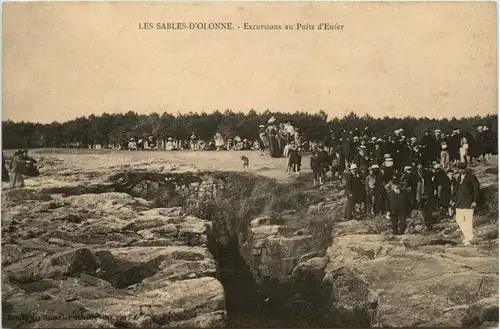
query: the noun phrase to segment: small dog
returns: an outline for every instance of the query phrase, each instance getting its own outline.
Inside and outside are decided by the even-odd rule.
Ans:
[[[248,170],[249,166],[249,159],[245,156],[243,155],[242,154],[241,159],[243,162],[243,168],[246,172]]]

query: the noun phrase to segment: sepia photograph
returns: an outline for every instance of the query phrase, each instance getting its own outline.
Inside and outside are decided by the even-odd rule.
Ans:
[[[207,2],[68,2],[7,1],[2,4],[2,83],[1,266],[2,328],[295,328],[454,327],[499,328],[498,197],[498,27],[496,2],[314,2]]]

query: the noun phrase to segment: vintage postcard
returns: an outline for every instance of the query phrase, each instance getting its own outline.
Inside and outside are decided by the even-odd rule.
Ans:
[[[493,2],[5,2],[2,7],[2,164],[1,221],[2,327],[8,328],[315,327],[498,327],[498,117],[497,4]]]

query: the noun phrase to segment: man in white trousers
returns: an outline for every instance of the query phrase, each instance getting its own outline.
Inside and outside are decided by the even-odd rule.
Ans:
[[[472,243],[474,237],[473,226],[473,217],[474,209],[477,205],[480,193],[480,188],[478,179],[467,167],[465,163],[462,162],[458,164],[458,168],[460,171],[460,179],[456,195],[455,208],[456,206],[456,221],[464,236],[463,245],[469,245]]]

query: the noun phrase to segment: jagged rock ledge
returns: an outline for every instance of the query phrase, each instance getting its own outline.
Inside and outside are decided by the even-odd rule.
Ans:
[[[185,214],[181,208],[152,208],[151,202],[122,193],[83,194],[64,198],[28,190],[3,191],[2,230],[2,300],[4,325],[14,327],[52,328],[71,327],[224,327],[227,317],[223,285],[216,279],[216,264],[208,248],[211,226],[210,222]]]
[[[339,223],[334,214],[331,218],[335,223],[331,238],[332,243],[325,255],[317,246],[317,236],[289,225],[294,221],[336,213],[341,203],[336,192],[330,193],[331,202],[301,201],[312,206],[301,212],[290,211],[283,216],[283,209],[294,207],[297,202],[271,180],[248,174],[220,173],[170,174],[130,172],[113,175],[107,183],[67,188],[7,191],[3,192],[3,296],[4,314],[23,315],[24,323],[13,324],[35,327],[90,326],[88,321],[39,320],[39,314],[65,314],[76,318],[95,317],[91,326],[172,326],[209,327],[226,325],[225,291],[217,278],[216,247],[230,247],[234,242],[254,281],[269,295],[266,310],[281,310],[286,315],[309,314],[308,325],[345,327],[416,326],[493,326],[498,320],[498,226],[490,217],[475,219],[479,245],[468,247],[456,246],[460,233],[453,221],[441,223],[440,234],[422,234],[415,222],[409,225],[410,234],[397,239],[388,237],[389,225],[379,218]],[[259,216],[266,208],[275,211],[280,215]]]

